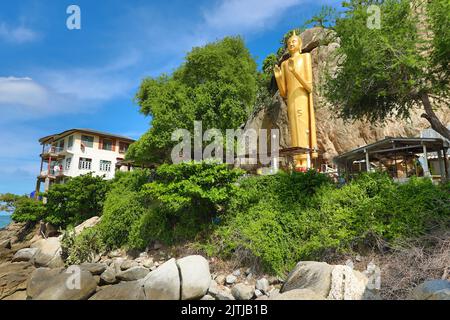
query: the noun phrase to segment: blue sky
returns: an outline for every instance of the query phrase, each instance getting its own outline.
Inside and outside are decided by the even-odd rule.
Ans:
[[[138,138],[149,128],[150,119],[139,114],[133,98],[142,79],[146,77],[169,73],[182,63],[184,55],[194,46],[199,46],[227,35],[241,35],[259,64],[267,54],[276,51],[282,36],[286,31],[299,26],[319,10],[323,4],[336,5],[341,2],[337,0],[212,0],[207,1],[79,0],[4,0],[0,5],[0,139],[0,193],[9,192],[24,194],[33,191],[39,167],[40,137],[77,127],[96,129]],[[66,10],[71,3],[81,7],[81,30],[68,30],[66,26],[67,15]]]

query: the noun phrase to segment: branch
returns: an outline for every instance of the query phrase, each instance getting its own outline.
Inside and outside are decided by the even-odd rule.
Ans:
[[[421,117],[426,119],[431,125],[432,128],[437,132],[447,139],[450,140],[450,130],[448,130],[446,126],[442,124],[442,123],[436,115],[431,105],[428,94],[424,93],[422,94],[421,95],[421,99],[424,106],[425,113],[421,115]]]

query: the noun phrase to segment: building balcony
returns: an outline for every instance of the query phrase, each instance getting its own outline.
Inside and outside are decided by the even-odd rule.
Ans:
[[[62,153],[64,150],[64,148],[62,148],[54,146],[45,146],[43,152],[41,155],[42,158],[45,159],[51,158],[55,159],[64,158],[64,156]]]
[[[60,178],[67,177],[68,170],[62,170],[56,171],[53,169],[49,170],[44,170],[40,172],[39,178],[43,178],[43,179],[47,178],[54,179]]]

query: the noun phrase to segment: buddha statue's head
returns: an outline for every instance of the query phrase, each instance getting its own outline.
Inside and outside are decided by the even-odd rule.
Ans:
[[[294,30],[292,35],[288,38],[287,43],[287,48],[290,54],[292,55],[297,52],[301,52],[302,45],[302,41],[300,37],[296,34],[295,30]]]

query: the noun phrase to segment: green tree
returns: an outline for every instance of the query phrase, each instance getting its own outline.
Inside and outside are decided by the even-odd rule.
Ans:
[[[343,118],[348,120],[365,119],[374,122],[382,121],[389,117],[408,118],[412,109],[422,105],[424,112],[421,116],[429,121],[433,129],[450,140],[450,132],[436,115],[434,102],[441,101],[441,106],[448,110],[450,46],[450,2],[446,0],[423,1],[395,0],[351,0],[342,3],[346,10],[335,17],[333,29],[340,40],[340,46],[337,50],[338,59],[336,72],[327,76],[323,88],[324,94]],[[381,21],[380,28],[369,28],[367,23],[373,13],[368,9],[371,4],[378,5],[381,11]],[[418,15],[418,6],[425,8],[425,15]],[[325,20],[324,15],[319,15],[321,20]],[[427,28],[432,32],[426,34]]]
[[[92,217],[101,215],[106,195],[110,187],[110,182],[103,179],[103,177],[98,177],[87,174],[70,179],[66,184],[56,184],[51,187],[48,192],[43,195],[47,198],[46,210],[47,214],[46,221],[58,226],[65,227],[70,225],[74,226]]]
[[[127,158],[147,162],[163,162],[169,158],[171,149],[176,142],[171,142],[171,134],[176,129],[181,128],[193,131],[193,121],[202,119],[204,130],[211,128],[216,128],[224,131],[228,128],[236,128],[243,124],[254,107],[258,83],[258,74],[254,60],[240,37],[227,37],[222,40],[199,47],[193,48],[191,52],[187,54],[185,61],[171,76],[165,75],[155,78],[148,78],[143,81],[135,99],[139,105],[141,113],[152,118],[150,130],[141,137],[137,142],[130,146]]]
[[[6,194],[0,194],[0,211],[4,211],[8,212],[13,213],[11,217],[14,221],[19,222],[36,222],[44,218],[46,214],[45,206],[42,202],[29,197],[25,195],[21,196],[8,193]]]

